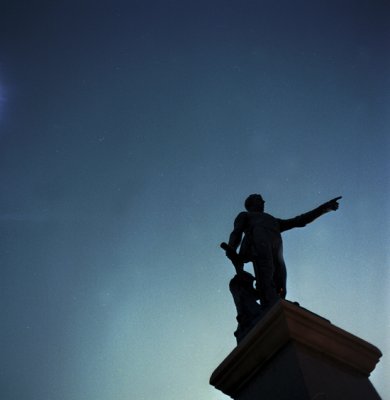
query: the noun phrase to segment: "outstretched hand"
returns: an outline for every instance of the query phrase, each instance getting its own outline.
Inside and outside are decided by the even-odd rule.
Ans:
[[[338,199],[339,201],[342,197],[343,196],[339,196],[323,204],[322,206],[325,212],[334,211],[336,211],[339,207]]]

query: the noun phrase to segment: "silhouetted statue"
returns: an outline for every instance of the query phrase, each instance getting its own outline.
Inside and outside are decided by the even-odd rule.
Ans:
[[[246,211],[239,213],[234,222],[234,229],[230,236],[228,244],[222,242],[221,247],[225,249],[227,256],[235,266],[237,274],[230,284],[230,288],[237,308],[239,327],[236,333],[240,330],[240,320],[254,319],[252,313],[257,314],[257,319],[273,304],[280,298],[286,298],[286,268],[283,257],[283,251],[281,233],[292,228],[303,227],[312,222],[317,218],[328,212],[338,210],[338,201],[342,196],[333,199],[306,213],[290,219],[280,219],[264,212],[264,200],[260,194],[252,194],[245,201]],[[253,278],[251,283],[253,291],[248,290],[248,279],[245,279],[243,274],[248,274],[242,269],[246,262],[253,262],[256,281],[256,289],[253,288]],[[253,303],[257,304],[256,299],[260,299],[261,308],[257,308]],[[240,245],[239,253],[235,252]]]

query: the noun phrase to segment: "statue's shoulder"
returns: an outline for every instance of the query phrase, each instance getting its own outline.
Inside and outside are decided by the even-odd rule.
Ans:
[[[246,221],[247,221],[248,217],[248,212],[244,211],[240,212],[236,217],[235,220],[236,222],[240,222],[242,223]]]
[[[266,218],[270,220],[276,220],[274,221],[279,220],[273,216],[272,215],[267,213],[263,213],[264,218]]]
[[[272,230],[277,231],[279,231],[279,223],[278,219],[271,215],[267,213],[262,212],[260,213],[249,213],[250,215],[248,219],[251,226],[258,226]]]
[[[263,212],[246,212],[246,213],[249,219],[250,218],[260,220],[275,220],[277,219],[273,216],[267,213]]]

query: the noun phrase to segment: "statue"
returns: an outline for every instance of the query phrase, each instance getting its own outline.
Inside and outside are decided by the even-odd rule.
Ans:
[[[290,219],[280,219],[264,212],[264,206],[265,202],[260,194],[252,194],[245,201],[246,211],[239,213],[234,222],[234,229],[230,235],[228,243],[222,243],[221,247],[225,250],[227,256],[232,262],[236,269],[237,274],[229,284],[238,313],[237,318],[239,325],[235,335],[239,342],[251,328],[278,299],[286,297],[286,268],[283,257],[283,250],[281,233],[290,229],[305,226],[326,213],[337,210],[339,206],[338,202],[342,197],[337,197],[308,212]],[[255,277],[244,271],[244,263],[253,262]],[[256,289],[252,286],[256,280]],[[240,246],[239,253],[235,251]],[[256,302],[260,299],[260,305]]]

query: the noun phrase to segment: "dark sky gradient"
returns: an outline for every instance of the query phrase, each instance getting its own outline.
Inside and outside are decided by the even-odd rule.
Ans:
[[[229,236],[234,219],[248,194],[258,192],[265,198],[267,211],[281,218],[293,217],[339,195],[343,195],[339,212],[328,214],[305,229],[284,234],[288,279],[288,298],[331,320],[334,324],[378,346],[384,354],[371,379],[384,400],[389,400],[390,348],[389,206],[390,6],[389,1],[229,1],[33,1],[3,0],[0,5],[0,186],[1,347],[0,398],[6,400],[190,400],[227,398],[208,385],[209,375],[234,346],[235,310],[227,285],[234,272],[217,245]]]

